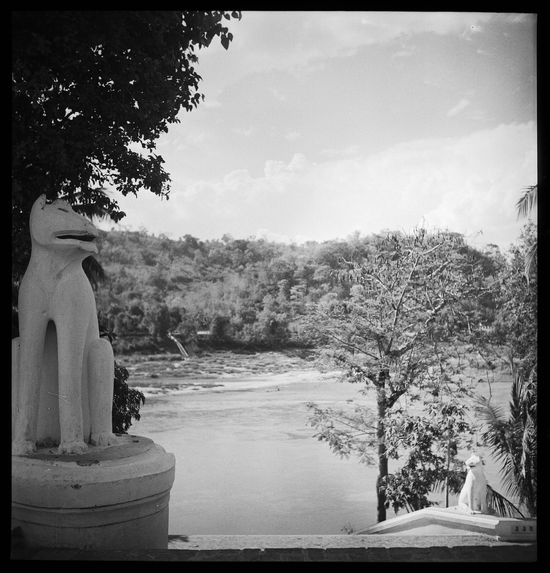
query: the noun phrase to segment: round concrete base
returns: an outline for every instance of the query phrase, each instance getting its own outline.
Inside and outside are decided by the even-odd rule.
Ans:
[[[91,447],[84,455],[57,455],[55,448],[43,448],[28,456],[12,456],[12,529],[19,527],[25,543],[33,546],[88,549],[166,548],[168,541],[168,506],[170,490],[174,480],[175,458],[148,438],[131,435],[121,435],[117,445],[106,447]]]

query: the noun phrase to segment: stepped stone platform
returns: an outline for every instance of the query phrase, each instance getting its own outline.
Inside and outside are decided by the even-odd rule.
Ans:
[[[537,546],[535,542],[504,542],[483,534],[457,535],[373,535],[193,535],[189,536],[169,535],[168,549],[144,550],[94,550],[25,548],[16,544],[12,548],[12,560],[81,561],[166,561],[170,562],[189,561],[267,561],[390,562],[537,562]]]

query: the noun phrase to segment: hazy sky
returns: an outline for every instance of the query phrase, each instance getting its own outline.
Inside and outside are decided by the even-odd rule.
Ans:
[[[536,64],[536,18],[533,14],[333,11],[292,12],[244,11],[241,20],[228,23],[235,38],[226,52],[217,41],[197,54],[205,101],[193,112],[181,112],[181,123],[172,126],[157,144],[173,183],[169,202],[146,191],[119,201],[126,214],[122,227],[166,234],[175,239],[188,233],[202,239],[218,238],[227,233],[238,239],[253,236],[285,241],[322,240],[346,237],[358,230],[362,235],[386,229],[445,228],[465,234],[472,244],[496,243],[505,249],[517,238],[524,221],[517,219],[515,205],[523,187],[537,183]]]

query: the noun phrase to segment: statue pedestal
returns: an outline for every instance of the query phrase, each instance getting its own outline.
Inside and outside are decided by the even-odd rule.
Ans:
[[[28,456],[12,456],[12,529],[20,527],[25,543],[33,546],[88,549],[167,548],[168,538],[168,510],[170,490],[174,481],[175,457],[148,438],[131,435],[121,435],[119,444],[107,447],[91,447],[84,455],[56,455],[56,448],[43,448]]]
[[[359,534],[437,535],[456,534],[454,535],[483,534],[492,536],[501,541],[515,542],[520,541],[532,542],[536,541],[537,527],[537,518],[509,518],[486,514],[465,512],[458,505],[447,508],[431,507],[404,514],[379,523],[359,532]]]

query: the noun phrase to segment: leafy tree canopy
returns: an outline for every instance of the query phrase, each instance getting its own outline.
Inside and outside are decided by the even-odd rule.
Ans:
[[[163,167],[163,158],[155,152],[156,141],[171,123],[179,122],[178,114],[182,108],[190,112],[204,97],[198,91],[200,77],[196,70],[197,50],[208,46],[216,36],[226,49],[233,38],[225,23],[232,18],[240,19],[240,12],[208,11],[13,11],[12,16],[12,210],[15,278],[24,271],[29,252],[28,215],[33,202],[43,192],[50,199],[64,197],[85,215],[107,215],[116,222],[125,216],[114,199],[105,194],[104,189],[108,185],[125,195],[147,189],[161,197],[168,197],[170,177]]]
[[[487,256],[469,247],[461,235],[448,232],[428,233],[420,229],[411,234],[391,233],[377,239],[361,262],[347,261],[340,273],[341,278],[351,284],[349,298],[327,297],[319,303],[312,326],[323,332],[329,345],[328,356],[341,370],[348,381],[362,384],[360,394],[367,395],[374,390],[377,409],[375,418],[365,406],[357,406],[354,412],[326,410],[311,404],[312,414],[311,423],[316,429],[318,439],[327,442],[333,451],[341,455],[357,454],[363,463],[373,463],[371,452],[377,449],[379,473],[376,487],[378,500],[378,521],[385,520],[387,507],[420,509],[429,505],[428,493],[445,482],[452,491],[460,481],[457,471],[460,463],[455,459],[458,443],[471,431],[465,420],[465,409],[457,406],[457,402],[466,399],[470,390],[465,370],[468,356],[475,347],[480,328],[492,319],[488,282],[493,265],[487,264]],[[401,468],[391,475],[389,469],[389,457],[401,461]]]

